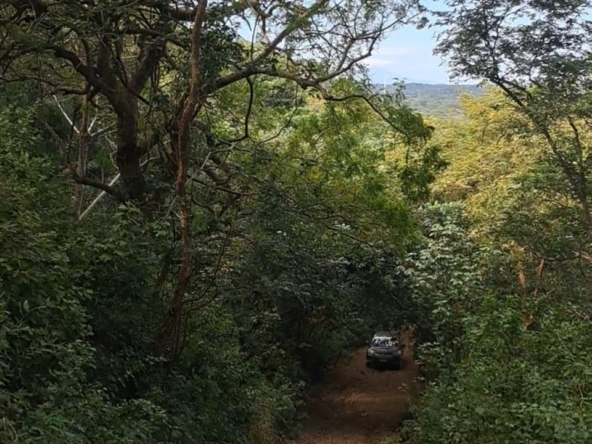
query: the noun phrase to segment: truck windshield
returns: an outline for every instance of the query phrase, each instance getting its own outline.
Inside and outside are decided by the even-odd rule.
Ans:
[[[376,347],[391,347],[395,346],[396,342],[388,338],[374,338],[371,343],[371,346]]]

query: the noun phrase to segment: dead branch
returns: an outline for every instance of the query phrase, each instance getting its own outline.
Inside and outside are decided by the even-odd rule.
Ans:
[[[76,183],[89,186],[103,191],[110,195],[120,202],[125,202],[125,200],[119,191],[115,188],[105,183],[84,177],[78,176],[74,170],[73,179]]]

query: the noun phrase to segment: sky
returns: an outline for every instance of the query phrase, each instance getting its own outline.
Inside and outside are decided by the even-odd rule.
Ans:
[[[419,30],[410,25],[393,32],[388,38],[384,40],[370,58],[365,61],[369,69],[372,80],[376,83],[392,84],[395,78],[408,82],[431,83],[450,83],[447,68],[441,59],[432,53],[436,45],[435,30],[427,27]]]
[[[370,70],[371,77],[374,82],[390,84],[396,79],[408,82],[429,83],[434,84],[451,83],[445,61],[432,53],[437,43],[437,33],[443,29],[437,29],[427,26],[420,30],[413,26],[409,25],[394,31],[381,43],[379,47],[366,62]],[[433,0],[426,0],[421,3],[430,10],[444,10],[448,9],[443,1]]]
[[[374,50],[373,55],[363,62],[368,66],[370,76],[374,83],[392,85],[395,80],[402,80],[408,83],[415,82],[419,83],[442,84],[452,83],[449,77],[447,68],[441,58],[432,54],[437,42],[436,29],[427,26],[420,30],[410,25],[395,30]],[[446,8],[441,0],[426,0],[422,3],[430,10],[441,10]],[[246,27],[239,31],[246,39],[250,39],[251,33]]]

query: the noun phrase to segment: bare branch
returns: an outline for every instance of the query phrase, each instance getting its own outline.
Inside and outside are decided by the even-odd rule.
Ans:
[[[105,192],[113,197],[120,202],[125,202],[125,200],[116,188],[102,182],[91,179],[84,177],[79,176],[73,171],[73,180],[77,183],[84,185],[90,186],[101,190]]]
[[[252,111],[253,104],[254,98],[254,91],[253,82],[248,76],[245,80],[247,81],[249,88],[249,98],[247,110],[245,117],[244,124],[244,134],[239,138],[227,141],[226,143],[237,143],[245,140],[249,138],[249,123]]]
[[[99,194],[91,203],[87,208],[87,209],[82,212],[79,217],[79,220],[82,220],[95,206],[107,193],[107,191],[103,190]],[[119,179],[121,175],[118,173],[115,177],[107,186],[111,188],[113,188],[113,186]]]

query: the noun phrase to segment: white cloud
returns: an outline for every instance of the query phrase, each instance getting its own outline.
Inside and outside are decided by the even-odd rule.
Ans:
[[[370,68],[384,68],[395,67],[400,63],[401,59],[413,53],[414,52],[414,48],[410,46],[385,46],[387,47],[382,47],[375,51],[372,56],[362,62]]]

